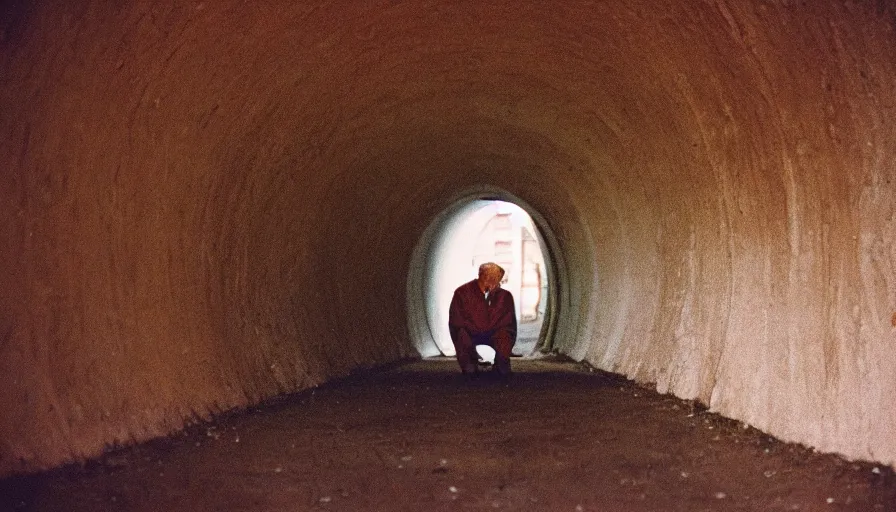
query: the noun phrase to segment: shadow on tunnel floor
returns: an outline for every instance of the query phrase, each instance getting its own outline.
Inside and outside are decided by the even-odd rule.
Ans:
[[[749,426],[711,414],[698,404],[653,392],[621,377],[550,357],[513,360],[515,375],[510,381],[462,378],[453,359],[439,358],[359,372],[349,377],[186,429],[179,435],[111,452],[99,460],[38,475],[0,480],[0,510],[75,511],[118,510],[514,510],[896,510],[896,485],[891,468],[847,460],[776,440]]]

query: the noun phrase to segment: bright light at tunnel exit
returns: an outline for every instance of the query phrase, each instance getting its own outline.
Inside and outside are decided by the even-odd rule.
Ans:
[[[518,336],[514,351],[515,355],[529,355],[534,351],[545,318],[548,294],[548,273],[535,226],[530,216],[520,207],[507,201],[483,200],[460,212],[450,228],[445,231],[433,257],[437,271],[432,276],[433,293],[427,314],[434,341],[443,355],[451,356],[455,354],[447,326],[449,305],[455,288],[477,277],[479,264],[492,261],[502,266],[507,271],[501,286],[514,295],[518,324]],[[488,347],[477,347],[482,360],[493,362],[494,350]]]

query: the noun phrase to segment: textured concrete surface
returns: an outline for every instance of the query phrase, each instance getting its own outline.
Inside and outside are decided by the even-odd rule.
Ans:
[[[418,354],[406,323],[406,288],[414,247],[431,221],[471,189],[497,190],[526,202],[557,242],[557,350],[690,399],[789,441],[889,464],[896,462],[896,247],[896,41],[894,8],[887,2],[696,1],[611,0],[603,2],[270,2],[94,3],[6,2],[0,13],[0,474],[41,469],[101,453],[104,446],[161,436],[210,414],[325,381],[360,366],[376,365]]]

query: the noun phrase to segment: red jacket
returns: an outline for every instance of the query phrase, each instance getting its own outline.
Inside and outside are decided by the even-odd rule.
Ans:
[[[449,329],[452,340],[456,340],[458,331],[465,329],[472,338],[490,336],[503,329],[514,342],[516,338],[517,325],[514,301],[512,294],[508,291],[501,288],[491,291],[487,302],[478,285],[478,280],[474,279],[456,289],[450,305],[449,314]]]

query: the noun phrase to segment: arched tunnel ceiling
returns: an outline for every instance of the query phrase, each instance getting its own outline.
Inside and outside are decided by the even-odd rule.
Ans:
[[[575,323],[555,345],[562,352],[688,398],[785,439],[892,465],[896,459],[896,338],[890,317],[896,309],[894,190],[896,167],[896,13],[886,2],[696,1],[666,3],[612,0],[604,2],[322,2],[292,4],[217,2],[64,5],[48,2],[7,4],[0,26],[0,220],[0,474],[46,468],[99,453],[105,446],[163,436],[198,418],[319,383],[358,368],[416,355],[407,330],[405,287],[412,252],[426,226],[463,191],[482,186],[502,188],[535,209],[558,240],[565,288],[559,322]]]

